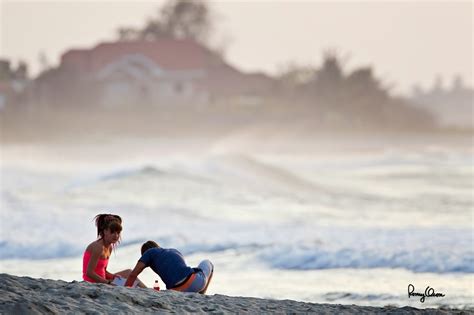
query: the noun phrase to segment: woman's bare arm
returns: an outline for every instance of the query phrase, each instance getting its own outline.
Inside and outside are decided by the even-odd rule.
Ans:
[[[105,279],[101,277],[95,272],[95,268],[97,267],[97,264],[101,255],[102,255],[102,246],[99,244],[94,244],[88,248],[89,251],[91,255],[87,266],[87,270],[86,275],[90,278],[99,283],[110,283],[109,280]]]
[[[116,274],[111,273],[106,270],[106,279],[111,280],[113,280],[116,276]]]

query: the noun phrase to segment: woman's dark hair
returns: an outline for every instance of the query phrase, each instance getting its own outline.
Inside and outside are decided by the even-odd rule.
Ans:
[[[95,217],[95,224],[97,227],[97,236],[101,238],[103,238],[105,229],[109,229],[112,232],[121,232],[122,230],[122,220],[120,216],[112,214],[100,214]]]
[[[144,243],[143,244],[141,248],[141,254],[143,255],[148,249],[155,248],[159,247],[159,245],[155,242],[151,240],[148,241]]]

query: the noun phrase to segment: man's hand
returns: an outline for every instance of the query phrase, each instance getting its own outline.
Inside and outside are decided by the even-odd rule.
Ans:
[[[139,274],[143,271],[144,268],[146,268],[145,264],[143,262],[139,261],[128,277],[126,283],[125,282],[125,287],[132,287],[132,286],[134,282],[137,278]]]

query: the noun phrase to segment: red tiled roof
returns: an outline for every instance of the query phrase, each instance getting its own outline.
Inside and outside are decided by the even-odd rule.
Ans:
[[[108,43],[102,43],[90,50],[70,50],[63,54],[61,58],[61,66],[79,71],[94,72],[99,70],[109,64],[129,54],[141,54],[149,58],[153,61],[160,67],[166,70],[187,70],[200,69],[205,68],[209,58],[210,53],[206,48],[190,40],[163,39],[158,41],[132,41]]]

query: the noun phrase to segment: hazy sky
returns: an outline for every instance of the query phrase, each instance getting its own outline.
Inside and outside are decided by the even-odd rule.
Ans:
[[[320,65],[323,51],[334,48],[347,58],[345,68],[349,71],[357,67],[371,65],[375,70],[375,74],[388,85],[395,85],[395,92],[407,92],[413,84],[420,83],[423,88],[431,86],[436,75],[441,75],[448,87],[454,75],[460,74],[468,86],[472,84],[473,61],[473,1],[435,1],[318,1],[314,0],[302,1],[243,1],[222,0],[209,2],[216,16],[214,42],[226,45],[226,59],[233,65],[245,71],[262,71],[274,75],[286,64],[293,62],[299,64]],[[165,1],[79,1],[75,0],[45,1],[0,0],[0,56],[16,62],[20,59],[27,61],[33,74],[37,73],[40,67],[39,54],[43,51],[51,65],[57,65],[61,54],[71,48],[91,48],[99,42],[114,40],[118,26],[142,26],[147,18],[152,16]]]

